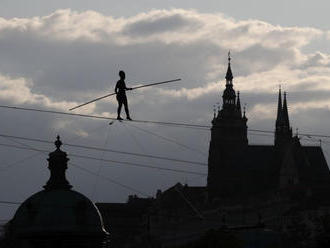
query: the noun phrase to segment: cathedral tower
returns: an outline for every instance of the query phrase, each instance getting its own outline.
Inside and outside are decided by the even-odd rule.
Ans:
[[[228,60],[228,66],[226,75],[225,79],[226,79],[225,89],[222,96],[223,101],[222,108],[214,117],[212,121],[211,136],[211,143],[216,143],[217,147],[221,146],[225,147],[229,149],[233,149],[238,146],[246,145],[248,144],[247,133],[247,119],[245,116],[245,110],[242,116],[240,99],[240,95],[238,91],[237,96],[233,86],[233,76],[231,68],[231,59],[229,53]]]
[[[223,102],[222,107],[214,117],[212,121],[211,138],[209,150],[208,173],[208,188],[210,199],[219,196],[221,190],[223,192],[221,184],[225,181],[221,179],[224,175],[223,171],[225,167],[230,167],[230,157],[233,156],[248,145],[247,130],[247,119],[245,115],[245,109],[242,116],[242,114],[239,91],[236,96],[236,93],[233,86],[233,76],[231,66],[231,58],[229,52],[228,57],[228,68],[227,68],[225,89],[222,96]],[[227,160],[228,164],[225,164]]]
[[[286,96],[286,92],[284,92],[284,96],[283,103],[282,105],[282,98],[281,89],[279,89],[278,104],[277,113],[277,117],[275,127],[275,145],[276,147],[280,147],[288,143],[292,138],[292,128],[290,127],[288,111]]]

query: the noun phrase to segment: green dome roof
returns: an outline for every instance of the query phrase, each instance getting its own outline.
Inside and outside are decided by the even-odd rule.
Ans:
[[[29,198],[20,206],[11,222],[11,229],[15,235],[21,236],[40,235],[46,234],[49,235],[53,234],[84,235],[101,236],[106,234],[103,225],[102,219],[98,210],[94,204],[85,196],[73,190],[50,190],[52,191],[43,190],[33,195]]]

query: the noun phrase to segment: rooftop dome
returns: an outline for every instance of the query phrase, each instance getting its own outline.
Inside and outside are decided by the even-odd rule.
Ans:
[[[57,149],[53,152],[49,154],[48,162],[49,162],[50,177],[43,190],[33,195],[21,204],[16,213],[9,226],[9,235],[17,239],[37,239],[47,237],[48,241],[55,237],[68,238],[72,243],[72,238],[78,236],[81,243],[86,239],[90,240],[97,239],[105,239],[108,234],[104,229],[101,215],[95,205],[86,197],[80,193],[71,190],[72,187],[64,176],[68,161],[67,154],[60,149],[62,143],[58,135],[55,145]],[[91,246],[89,247],[98,247],[97,245]]]
[[[60,233],[70,235],[103,235],[107,232],[104,231],[102,219],[96,206],[85,196],[73,190],[63,190],[43,190],[33,195],[24,202],[18,209],[11,223],[11,230],[15,236],[31,236],[47,234],[48,235]]]

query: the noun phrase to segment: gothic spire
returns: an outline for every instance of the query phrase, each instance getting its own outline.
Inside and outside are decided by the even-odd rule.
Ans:
[[[283,125],[287,127],[290,127],[289,118],[287,104],[286,96],[286,92],[284,92],[283,108],[282,112],[283,118]]]
[[[276,122],[275,139],[275,146],[280,147],[288,142],[292,139],[292,130],[290,126],[289,119],[287,103],[286,96],[286,92],[284,92],[284,96],[283,103],[282,105],[281,98],[281,89],[279,90],[278,109],[278,113]]]
[[[238,90],[237,95],[237,109],[240,117],[242,117],[241,107],[240,98],[240,93]]]
[[[279,89],[278,102],[277,113],[276,126],[278,126],[282,124],[282,103],[281,90],[281,86]]]
[[[232,84],[233,76],[231,68],[231,64],[230,63],[231,59],[230,54],[230,50],[228,53],[228,66],[226,75],[225,79],[226,77],[226,84]]]
[[[243,118],[246,122],[247,121],[246,112],[246,103],[244,104],[243,113]]]

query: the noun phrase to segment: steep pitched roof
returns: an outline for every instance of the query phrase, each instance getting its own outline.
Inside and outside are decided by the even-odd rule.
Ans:
[[[276,122],[276,126],[278,126],[282,124],[282,104],[281,89],[279,89],[278,101],[277,114]]]
[[[223,187],[230,187],[233,193],[240,197],[267,197],[272,192],[279,190],[279,179],[282,162],[282,158],[278,150],[274,146],[258,145],[250,145],[238,152],[231,157],[229,162],[224,162],[217,166],[222,166],[221,174],[219,178]],[[294,164],[297,168],[299,175],[301,185],[307,186],[312,190],[315,195],[321,192],[330,190],[330,174],[321,147],[301,146],[293,149]]]
[[[287,102],[286,97],[286,92],[284,92],[283,108],[282,114],[283,116],[283,125],[287,127],[290,127],[289,119],[288,110]]]

